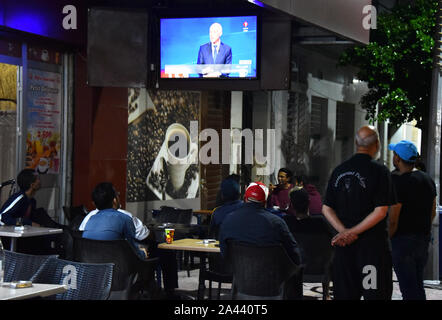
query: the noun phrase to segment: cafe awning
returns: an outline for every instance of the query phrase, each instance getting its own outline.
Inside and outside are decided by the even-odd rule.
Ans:
[[[268,7],[281,11],[294,17],[294,18],[332,32],[339,36],[359,43],[368,44],[369,38],[370,30],[364,22],[367,22],[367,18],[373,8],[371,0],[307,0],[248,0],[248,2],[261,6]]]

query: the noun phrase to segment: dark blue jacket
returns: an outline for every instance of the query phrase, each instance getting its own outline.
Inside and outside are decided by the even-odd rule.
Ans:
[[[275,245],[281,244],[285,249],[287,253],[295,264],[299,265],[302,261],[300,250],[296,242],[287,225],[283,219],[271,213],[259,204],[251,202],[247,202],[243,206],[227,216],[221,226],[219,235],[221,255],[225,253],[226,247],[226,241],[230,239],[260,246]]]
[[[232,54],[230,46],[227,45],[221,42],[215,61],[213,60],[211,43],[209,43],[202,45],[199,50],[197,64],[232,64]]]
[[[86,224],[82,236],[84,238],[98,240],[113,240],[126,239],[136,250],[140,257],[145,258],[145,254],[137,247],[135,240],[135,227],[133,221],[129,216],[114,209],[110,208],[101,210],[90,218]]]
[[[1,222],[7,225],[16,225],[16,218],[23,218],[23,225],[31,225],[32,223],[31,218],[33,213],[36,209],[36,200],[33,198],[28,198],[24,192],[20,191],[12,195],[5,203],[0,210]],[[24,217],[29,209],[30,213],[28,217],[24,218]]]
[[[239,200],[233,200],[235,201],[228,202],[221,206],[216,208],[213,213],[211,217],[210,225],[209,230],[209,236],[211,237],[218,238],[219,229],[224,220],[229,214],[233,212],[239,208],[244,204],[243,201]]]

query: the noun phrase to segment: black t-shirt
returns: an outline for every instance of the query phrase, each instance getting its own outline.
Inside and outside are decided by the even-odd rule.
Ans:
[[[396,190],[398,201],[402,206],[399,217],[397,230],[395,235],[408,234],[422,234],[429,235],[431,231],[431,218],[433,202],[436,195],[436,187],[434,182],[429,175],[421,171],[416,170],[411,172],[393,176],[393,180]]]
[[[396,203],[396,196],[393,185],[391,175],[387,167],[371,159],[370,155],[362,154],[356,154],[340,165],[334,170],[328,183],[324,204],[334,209],[339,219],[347,229],[356,225],[365,219],[376,207],[383,206],[389,206]],[[359,236],[360,237],[370,235],[386,235],[387,225],[387,217],[376,225]]]

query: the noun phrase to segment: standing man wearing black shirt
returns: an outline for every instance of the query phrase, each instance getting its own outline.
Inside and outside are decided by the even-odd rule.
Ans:
[[[401,292],[404,300],[426,300],[423,284],[424,267],[427,263],[429,242],[431,237],[431,224],[436,213],[436,185],[430,176],[424,172],[415,169],[415,164],[419,154],[415,146],[411,141],[403,140],[398,143],[389,145],[389,149],[394,152],[393,163],[400,174],[392,176],[399,202],[390,209],[389,218],[389,231],[392,245],[393,265],[398,279]]]
[[[373,160],[380,150],[380,144],[377,132],[369,126],[364,126],[357,131],[356,138],[357,151],[355,155],[337,167],[333,172],[329,181],[323,207],[323,214],[338,233],[331,241],[331,245],[336,246],[333,268],[334,298],[338,300],[353,300],[360,299],[362,295],[365,300],[391,300],[392,288],[392,269],[391,252],[388,238],[386,214],[389,206],[396,203],[396,198],[393,187],[391,176],[388,168]]]

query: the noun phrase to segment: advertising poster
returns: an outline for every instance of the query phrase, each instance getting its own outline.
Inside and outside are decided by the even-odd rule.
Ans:
[[[26,156],[26,167],[34,169],[41,174],[55,174],[59,173],[60,165],[61,130],[61,113],[62,95],[61,97],[62,87],[61,74],[56,73],[30,69],[28,73],[28,80],[27,103],[28,108],[27,123]]]

